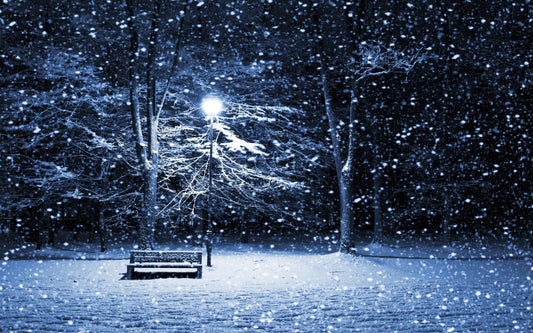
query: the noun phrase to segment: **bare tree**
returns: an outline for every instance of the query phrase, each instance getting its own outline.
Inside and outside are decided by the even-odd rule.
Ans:
[[[140,35],[136,24],[142,23],[137,18],[134,0],[126,0],[127,21],[130,41],[129,57],[129,82],[130,98],[128,102],[131,114],[133,136],[134,134],[137,156],[137,165],[142,175],[143,180],[141,218],[139,228],[139,240],[141,249],[153,249],[154,233],[157,211],[157,196],[159,164],[159,144],[158,137],[160,116],[176,66],[181,42],[183,15],[179,16],[178,29],[178,37],[175,41],[174,56],[163,94],[160,100],[157,99],[157,80],[155,68],[159,42],[159,37],[161,26],[162,0],[157,0],[150,2],[148,11],[150,16],[148,46],[146,50],[147,56],[142,60],[140,56],[144,49],[140,45]],[[144,118],[141,115],[139,80],[140,76],[138,72],[140,67],[144,67],[146,80],[145,113]],[[186,11],[188,4],[187,0],[182,13]],[[146,125],[146,131],[143,131],[143,118]],[[138,65],[141,60],[146,61],[143,66]]]
[[[323,2],[319,5],[324,8],[317,8],[314,12],[315,16],[314,21],[318,29],[317,34],[321,75],[321,80],[325,109],[327,116],[338,183],[340,206],[341,252],[349,252],[354,243],[355,219],[354,213],[355,165],[354,149],[357,143],[357,123],[362,116],[370,128],[372,138],[373,170],[372,168],[373,182],[374,241],[381,242],[383,234],[382,192],[383,188],[382,180],[383,172],[381,164],[382,154],[378,138],[379,134],[378,119],[367,110],[361,110],[358,92],[364,81],[374,76],[381,76],[396,73],[407,73],[417,64],[426,58],[421,52],[406,52],[387,47],[378,41],[370,41],[372,36],[368,36],[368,40],[364,40],[363,25],[367,3],[363,1],[352,8],[346,7],[351,12],[347,15],[346,34],[346,39],[341,45],[348,49],[343,58],[332,59],[331,52],[323,41],[327,33],[324,23],[329,21],[325,18],[326,7],[336,5]],[[340,68],[347,72],[345,84],[349,86],[345,90],[350,91],[348,138],[343,141],[339,132],[340,124],[335,112],[331,92],[331,75]]]

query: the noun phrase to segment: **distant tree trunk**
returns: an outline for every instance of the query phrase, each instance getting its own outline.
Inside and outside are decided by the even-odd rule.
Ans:
[[[48,234],[47,241],[48,245],[54,247],[55,245],[55,234],[54,221],[51,221],[49,226],[48,229]]]
[[[374,222],[373,243],[377,243],[379,244],[383,243],[383,227],[384,229],[383,220],[382,197],[382,192],[383,188],[382,183],[382,170],[379,164],[377,152],[374,152],[374,162],[373,185],[373,200]],[[375,146],[377,141],[374,141]]]
[[[445,112],[438,112],[442,114],[440,124],[442,129],[449,129],[450,124],[447,115],[448,113],[457,114],[457,108],[456,101],[454,97],[457,84],[457,74],[456,61],[452,58],[454,53],[455,36],[452,15],[455,15],[445,9],[448,7],[444,4],[440,5],[437,10],[443,14],[443,40],[443,44],[446,48],[446,67],[444,83],[450,89],[448,92],[450,97],[446,99]],[[440,240],[446,244],[449,243],[450,224],[453,208],[451,200],[452,196],[453,186],[444,186],[442,189],[444,198],[443,199],[442,214],[443,218],[440,233],[441,231]],[[440,168],[444,176],[446,185],[451,183],[450,175],[451,171],[443,160]],[[445,142],[451,140],[449,130],[441,134],[440,138]]]
[[[36,244],[36,249],[40,251],[43,247],[43,221],[44,215],[42,214],[37,214],[31,218],[34,220],[34,232]],[[37,213],[42,213],[39,209]]]
[[[374,226],[372,242],[382,244],[384,240],[384,232],[383,209],[382,207],[383,203],[382,197],[383,187],[383,179],[382,156],[380,150],[380,141],[378,135],[381,132],[378,127],[380,123],[375,114],[373,119],[370,115],[366,118],[369,125],[372,137],[372,162],[373,166],[372,171],[373,199],[373,204]]]
[[[98,215],[98,232],[100,244],[100,252],[105,252],[107,248],[106,249],[106,244],[107,232],[105,224],[105,209],[104,205],[102,201],[98,201],[97,205]]]
[[[449,190],[446,186],[443,189],[444,200],[443,198],[443,209],[441,231],[441,237],[440,235],[441,241],[445,244],[449,244],[450,242],[450,219],[452,215],[449,196],[450,196]]]
[[[47,242],[48,246],[50,246],[54,247],[55,246],[55,242],[56,224],[56,220],[55,218],[51,216],[47,216],[46,220],[47,224]]]
[[[244,209],[243,209],[241,210],[240,211],[240,218],[238,223],[238,227],[240,238],[241,243],[245,244],[249,242],[249,234],[248,225],[246,221],[247,221],[246,215]]]

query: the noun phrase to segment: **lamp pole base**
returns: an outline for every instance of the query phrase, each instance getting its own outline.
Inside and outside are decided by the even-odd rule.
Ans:
[[[211,257],[212,251],[212,239],[211,241],[212,231],[210,230],[208,230],[206,234],[206,243],[207,261],[207,267],[212,267]]]

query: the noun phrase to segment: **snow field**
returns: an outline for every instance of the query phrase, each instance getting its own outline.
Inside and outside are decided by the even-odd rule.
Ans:
[[[440,332],[527,332],[533,330],[532,295],[532,262],[525,260],[482,261],[456,261],[358,258],[347,255],[331,254],[325,255],[278,252],[234,253],[228,251],[213,257],[213,268],[204,268],[204,278],[200,280],[171,278],[127,281],[121,279],[126,269],[127,260],[6,260],[0,266],[1,332],[112,332],[243,332],[247,331],[288,332]]]

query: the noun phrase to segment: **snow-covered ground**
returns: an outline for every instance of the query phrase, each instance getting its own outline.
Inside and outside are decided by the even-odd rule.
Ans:
[[[113,332],[117,331],[146,332],[227,332],[252,331],[293,332],[395,332],[529,332],[533,331],[533,268],[531,258],[497,260],[478,257],[473,260],[425,259],[358,257],[318,251],[280,249],[275,246],[238,245],[215,248],[212,268],[204,268],[204,279],[169,278],[128,281],[121,278],[126,270],[126,250],[118,248],[110,251],[103,260],[37,259],[12,260],[17,250],[6,251],[0,266],[0,332]],[[76,252],[73,257],[90,259],[91,254]],[[372,246],[367,251],[396,253]],[[59,250],[43,250],[40,255],[55,253],[56,258]]]

